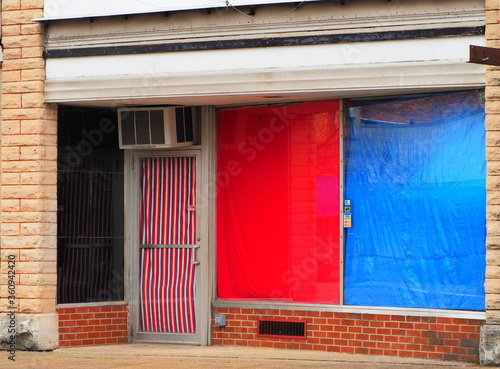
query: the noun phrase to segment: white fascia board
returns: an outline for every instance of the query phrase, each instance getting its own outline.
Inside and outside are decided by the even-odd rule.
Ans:
[[[469,45],[483,46],[485,41],[483,36],[389,41],[320,45],[218,50],[122,55],[62,58],[47,59],[46,76],[47,80],[83,77],[100,77],[168,74],[177,73],[191,73],[241,70],[242,71],[275,68],[279,69],[324,66],[368,65],[378,63],[394,63],[424,61],[469,60]]]
[[[440,89],[475,88],[483,87],[485,82],[485,66],[467,63],[470,44],[484,45],[484,37],[462,37],[454,38],[373,42],[352,44],[315,45],[307,46],[185,52],[113,56],[47,59],[46,102],[117,104],[177,103],[182,104],[228,104],[244,102],[261,102],[265,96],[277,95],[284,99],[291,99],[358,96],[372,94],[406,93],[425,90]]]
[[[146,1],[140,0],[108,0],[104,1],[100,0],[73,1],[69,0],[45,0],[44,7],[44,17],[40,19],[36,19],[37,21],[69,19],[108,16],[160,12],[214,8],[221,8],[253,5],[257,5],[281,3],[288,3],[292,1],[288,0],[173,0],[168,1],[162,0],[150,0]],[[303,0],[306,1],[319,1],[317,0]]]

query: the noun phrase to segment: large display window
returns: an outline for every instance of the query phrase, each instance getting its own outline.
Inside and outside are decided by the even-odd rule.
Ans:
[[[465,310],[484,310],[486,206],[485,116],[482,91],[468,91],[345,100],[346,119],[341,125],[339,101],[321,101],[270,107],[229,108],[219,110],[217,148],[217,278],[218,300],[238,300],[390,307]],[[342,223],[340,200],[347,214]],[[346,226],[341,237],[342,224]]]

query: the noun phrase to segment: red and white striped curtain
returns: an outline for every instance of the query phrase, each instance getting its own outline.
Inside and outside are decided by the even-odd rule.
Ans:
[[[185,157],[157,157],[141,159],[141,170],[140,241],[141,245],[170,245],[170,247],[141,247],[140,264],[140,330],[148,332],[181,333],[195,333],[195,327],[195,269],[192,261],[194,249],[187,247],[174,247],[195,244],[196,230],[196,177],[195,158]]]
[[[193,248],[142,248],[141,253],[141,325],[141,330],[149,332],[184,333],[195,333],[195,328],[194,295],[195,295],[194,284],[195,273],[192,258]]]
[[[142,159],[141,168],[141,200],[140,223],[140,243],[144,245],[150,244],[163,245],[195,245],[196,215],[195,211],[196,199],[195,158],[187,157],[158,157]]]

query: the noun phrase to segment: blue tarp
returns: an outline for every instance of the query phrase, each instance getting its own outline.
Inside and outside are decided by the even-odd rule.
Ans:
[[[484,108],[476,92],[462,92],[371,104],[367,102],[349,109],[348,136],[345,140],[345,198],[352,201],[352,227],[346,231],[345,273],[345,303],[350,305],[475,310],[484,310],[486,188]]]

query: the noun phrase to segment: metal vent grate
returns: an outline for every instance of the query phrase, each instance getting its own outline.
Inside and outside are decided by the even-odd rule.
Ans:
[[[287,337],[288,338],[299,338],[306,339],[306,321],[295,321],[263,320],[259,320],[259,336]]]

